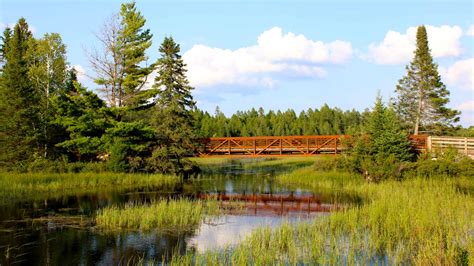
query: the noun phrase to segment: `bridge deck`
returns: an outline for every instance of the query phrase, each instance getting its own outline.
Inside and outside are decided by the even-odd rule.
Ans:
[[[322,135],[320,136],[269,136],[247,137],[231,137],[211,138],[203,139],[204,151],[199,154],[201,157],[212,156],[245,157],[291,156],[309,156],[329,154],[336,154],[340,153],[346,148],[344,144],[344,140],[350,137],[347,135]],[[426,142],[427,136],[423,135],[409,137],[417,151],[422,151],[426,149]]]

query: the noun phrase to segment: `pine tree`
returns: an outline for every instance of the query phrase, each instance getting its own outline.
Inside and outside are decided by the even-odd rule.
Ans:
[[[158,75],[153,86],[158,92],[152,123],[158,137],[158,144],[154,151],[150,164],[153,170],[163,172],[173,172],[180,173],[187,170],[186,169],[191,163],[183,158],[186,156],[192,154],[195,143],[194,123],[191,111],[195,108],[195,103],[191,94],[192,89],[186,77],[186,66],[181,57],[179,44],[175,43],[172,37],[166,37],[161,45],[159,49],[161,57],[156,64]]]
[[[362,133],[353,137],[354,144],[352,160],[354,169],[359,172],[369,181],[378,181],[389,178],[400,177],[400,172],[402,168],[402,162],[411,160],[413,156],[410,143],[401,126],[400,121],[391,105],[387,107],[382,103],[382,98],[378,95],[374,107],[368,117],[367,122]]]
[[[101,90],[107,99],[110,106],[115,107],[131,106],[136,107],[143,104],[154,95],[154,90],[145,90],[145,85],[147,81],[147,77],[153,69],[153,65],[145,65],[147,58],[145,53],[152,43],[152,35],[149,29],[144,29],[146,20],[136,8],[134,2],[122,4],[120,14],[113,16],[111,20],[105,25],[98,37],[103,45],[102,51],[96,51],[93,53],[89,54],[90,63],[96,74],[95,82],[102,87]]]
[[[62,133],[61,138],[56,139],[57,142],[56,147],[61,150],[61,153],[67,155],[71,161],[92,161],[97,160],[98,154],[105,152],[105,145],[103,137],[107,129],[111,127],[111,116],[107,110],[105,102],[99,98],[96,94],[86,89],[78,82],[76,72],[73,68],[67,72],[65,85],[59,92],[57,96],[53,97],[52,103],[55,107],[53,126],[55,126],[57,131]]]
[[[0,160],[2,164],[11,164],[24,162],[37,153],[39,148],[38,137],[40,130],[38,115],[39,108],[38,104],[40,99],[38,93],[34,89],[28,77],[28,68],[29,64],[27,56],[29,44],[32,39],[32,35],[24,18],[21,18],[15,26],[12,33],[6,33],[3,40],[8,42],[2,45],[2,56],[4,63],[1,79],[0,88],[0,99],[2,99],[0,106],[1,128],[0,132],[1,136],[0,150],[1,156]]]
[[[154,96],[155,91],[143,89],[149,75],[153,69],[153,65],[148,65],[144,66],[139,64],[146,63],[147,57],[145,53],[152,43],[152,35],[149,29],[144,29],[146,20],[140,12],[136,10],[135,2],[122,4],[120,13],[122,29],[120,33],[120,38],[123,45],[123,62],[124,66],[123,93],[123,105],[128,106],[139,106],[145,104],[147,100]]]
[[[433,61],[428,44],[427,34],[424,26],[419,26],[417,32],[416,48],[412,62],[406,68],[407,74],[400,80],[396,88],[397,98],[395,104],[397,112],[407,127],[412,128],[415,135],[419,134],[420,128],[427,130],[432,130],[438,127],[448,126],[459,120],[458,116],[460,112],[450,109],[446,105],[449,101],[449,92],[446,87],[442,82],[437,70],[437,66]]]

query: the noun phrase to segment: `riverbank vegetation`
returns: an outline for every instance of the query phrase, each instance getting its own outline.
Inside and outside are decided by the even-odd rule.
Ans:
[[[331,215],[295,225],[285,224],[275,229],[265,228],[255,231],[241,243],[224,251],[218,251],[201,254],[189,254],[182,257],[176,256],[173,262],[177,264],[189,265],[190,259],[195,256],[196,264],[292,264],[304,263],[311,264],[367,264],[376,263],[424,265],[428,264],[449,265],[466,265],[474,260],[474,238],[472,234],[474,217],[474,194],[466,193],[459,189],[457,180],[441,178],[433,179],[416,178],[403,181],[389,180],[378,184],[367,182],[352,181],[344,184],[339,188],[344,191],[364,195],[365,203],[359,206],[332,213]],[[303,179],[299,173],[287,175],[279,181],[289,183],[304,182],[316,191],[333,183],[333,176],[316,175]],[[468,180],[473,184],[472,176]]]
[[[213,114],[197,109],[186,74],[186,66],[180,54],[180,45],[171,37],[165,37],[159,48],[160,56],[149,60],[148,51],[154,40],[151,30],[146,27],[146,19],[133,2],[121,4],[119,12],[96,34],[103,47],[91,47],[87,55],[93,71],[91,75],[97,87],[92,90],[83,86],[79,81],[77,71],[68,64],[66,46],[58,33],[48,33],[43,36],[34,36],[25,18],[20,18],[14,26],[5,28],[0,44],[0,96],[4,101],[0,103],[1,125],[0,168],[13,171],[48,171],[59,163],[85,164],[95,163],[106,171],[125,172],[189,174],[197,169],[186,157],[195,155],[202,147],[198,139],[202,137],[281,135],[317,135],[340,134],[360,135],[364,133],[374,110],[344,110],[324,104],[319,108],[310,108],[297,114],[292,108],[286,111],[270,110],[266,112],[262,108],[238,112],[227,118],[219,109]],[[429,50],[425,28],[420,26],[417,38],[417,51],[405,77],[396,86],[397,99],[390,108],[404,133],[397,138],[403,138],[410,133],[427,130],[434,134],[472,134],[472,129],[462,129],[454,124],[458,119],[459,112],[447,107],[449,92],[441,81]],[[427,80],[427,86],[418,86],[418,80]],[[152,81],[151,73],[158,73]],[[110,68],[116,71],[105,71]]]
[[[123,207],[111,206],[105,208],[99,211],[96,216],[96,224],[98,228],[110,230],[119,230],[123,229],[149,231],[152,230],[181,232],[192,232],[207,218],[218,215],[219,211],[218,202],[210,200],[208,201],[193,201],[185,199],[180,199],[176,200],[163,200],[146,204],[128,204]]]
[[[74,195],[80,193],[90,193],[96,191],[118,190],[147,189],[159,190],[166,189],[172,189],[181,179],[175,175],[153,174],[101,173],[52,173],[22,173],[0,172],[0,202],[4,202],[33,199],[43,199],[58,196]]]

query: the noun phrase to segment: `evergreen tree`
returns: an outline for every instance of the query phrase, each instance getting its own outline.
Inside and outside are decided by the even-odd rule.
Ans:
[[[143,104],[154,95],[154,91],[144,89],[147,80],[147,76],[151,73],[153,66],[143,66],[146,62],[147,58],[145,53],[152,43],[152,35],[148,29],[144,29],[145,19],[137,9],[136,11],[135,2],[131,2],[122,4],[120,14],[115,16],[106,24],[98,37],[103,45],[102,51],[93,53],[89,55],[90,63],[96,74],[95,82],[100,86],[111,107],[135,106]],[[120,120],[120,111],[117,116]]]
[[[24,18],[21,18],[15,26],[12,33],[5,32],[4,39],[7,42],[2,45],[2,57],[5,62],[1,76],[0,91],[0,97],[2,100],[0,104],[1,133],[0,154],[2,164],[9,164],[20,163],[29,159],[38,152],[39,148],[38,137],[40,130],[38,115],[40,99],[38,93],[34,89],[28,77],[28,69],[29,63],[27,58],[29,43],[32,39],[32,35]]]
[[[396,89],[397,97],[395,105],[398,113],[407,127],[412,128],[415,135],[419,133],[420,128],[431,131],[438,127],[448,126],[459,120],[458,116],[459,112],[448,108],[446,105],[449,101],[449,92],[446,87],[442,82],[437,70],[437,66],[433,61],[428,44],[427,34],[424,26],[419,26],[417,32],[416,48],[412,62],[406,67],[407,75],[400,79]]]
[[[0,46],[0,76],[2,72],[3,74],[3,67],[6,62],[6,52],[8,49],[8,45],[12,36],[12,33],[11,28],[7,27],[6,27],[3,33],[3,35],[4,36],[0,37],[1,42],[2,42]]]
[[[62,138],[58,138],[55,146],[61,150],[61,153],[67,155],[71,161],[93,161],[98,160],[98,156],[106,151],[105,142],[103,137],[107,129],[111,127],[111,113],[107,110],[105,102],[98,97],[95,93],[89,91],[80,84],[77,79],[76,71],[72,69],[67,72],[65,85],[52,100],[55,107],[55,117],[53,124],[58,132],[62,132]]]
[[[151,90],[144,90],[143,88],[146,83],[148,75],[153,71],[153,65],[145,66],[141,66],[140,64],[146,63],[147,57],[145,53],[152,43],[152,35],[149,29],[144,29],[146,20],[136,8],[135,2],[122,4],[120,13],[122,29],[120,33],[120,38],[122,43],[124,76],[123,83],[123,105],[128,106],[134,106],[146,104],[147,100],[154,96],[155,91]]]
[[[402,130],[399,119],[395,113],[392,106],[386,107],[383,103],[381,97],[378,96],[374,108],[370,114],[363,133],[354,137],[355,143],[352,160],[353,160],[355,169],[365,176],[368,181],[378,181],[392,177],[396,177],[400,175],[400,162],[412,160],[413,155],[411,152],[411,145],[407,137]]]
[[[195,103],[191,94],[192,87],[190,86],[186,77],[186,66],[181,57],[179,44],[175,43],[172,37],[166,37],[161,45],[159,49],[161,56],[156,65],[158,74],[152,87],[158,91],[158,95],[152,120],[152,124],[156,131],[158,139],[158,144],[154,151],[150,163],[152,170],[163,172],[172,172],[181,173],[187,170],[191,163],[183,157],[192,154],[195,145],[194,120],[191,112],[195,107]]]

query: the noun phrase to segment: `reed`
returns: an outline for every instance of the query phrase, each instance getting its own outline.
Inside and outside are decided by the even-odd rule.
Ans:
[[[304,222],[294,225],[284,224],[276,228],[262,228],[255,231],[245,240],[236,246],[203,254],[193,254],[197,265],[216,265],[220,264],[249,265],[344,264],[403,264],[426,265],[468,265],[474,263],[474,197],[468,191],[459,189],[459,182],[472,184],[473,180],[469,177],[454,178],[416,178],[403,181],[386,181],[378,184],[370,183],[346,173],[324,173],[303,169],[279,177],[278,181],[293,184],[305,184],[314,189],[328,188],[361,194],[365,202],[359,206],[353,206],[325,217],[320,217],[310,222]],[[188,265],[189,255],[173,258],[173,265]]]
[[[147,188],[154,189],[158,189],[171,188],[181,181],[178,176],[155,174],[151,175],[145,174],[104,173],[27,173],[0,172],[0,202],[6,202],[18,200],[45,198],[56,196],[72,195],[77,193],[107,190],[117,190]]]
[[[205,219],[218,214],[218,205],[216,201],[192,201],[185,199],[180,199],[176,200],[164,200],[153,202],[149,204],[128,204],[123,207],[119,207],[115,206],[107,207],[99,211],[96,216],[96,225],[100,228],[111,230],[119,230],[126,229],[147,231],[155,229],[162,231],[172,231],[185,232],[194,230]]]

